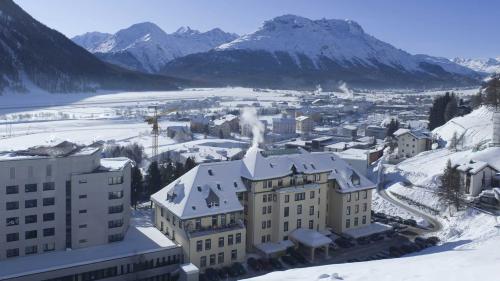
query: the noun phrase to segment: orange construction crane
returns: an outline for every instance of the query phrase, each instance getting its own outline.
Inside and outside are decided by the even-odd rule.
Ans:
[[[161,113],[158,113],[158,105],[151,105],[153,106],[148,106],[148,109],[153,109],[153,116],[148,116],[145,120],[148,124],[152,125],[152,129],[151,133],[152,137],[152,152],[151,159],[156,160],[157,162],[158,152],[158,140],[160,132],[160,128],[158,122],[159,118],[172,112],[176,110],[174,109],[168,110]]]

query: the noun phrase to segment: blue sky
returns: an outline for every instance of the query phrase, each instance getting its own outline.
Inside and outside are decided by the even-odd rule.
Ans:
[[[314,19],[326,18],[351,19],[356,21],[370,34],[397,47],[414,54],[421,53],[452,58],[457,56],[478,58],[495,57],[500,56],[500,1],[494,0],[42,0],[13,0],[38,20],[70,37],[89,31],[113,32],[139,22],[152,21],[168,32],[172,32],[181,26],[188,26],[203,31],[218,27],[224,30],[241,34],[250,33],[259,28],[263,21],[284,14],[294,14]]]

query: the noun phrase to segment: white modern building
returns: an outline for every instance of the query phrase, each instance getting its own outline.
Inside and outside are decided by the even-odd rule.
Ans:
[[[291,135],[296,133],[296,122],[295,117],[292,117],[285,114],[283,114],[282,117],[278,118],[273,118],[272,121],[272,132],[276,134],[285,135]]]
[[[99,279],[114,280],[149,280],[154,277],[158,280],[170,280],[174,271],[179,269],[183,258],[180,248],[152,226],[151,221],[141,217],[130,224],[131,211],[130,207],[131,161],[126,158],[101,158],[102,150],[100,146],[81,146],[68,142],[63,142],[57,145],[33,147],[26,150],[0,153],[0,221],[2,225],[0,229],[0,280],[95,280]]]
[[[303,134],[307,134],[313,131],[314,127],[314,122],[311,117],[302,115],[304,116],[302,116],[296,117],[296,130],[301,133]]]

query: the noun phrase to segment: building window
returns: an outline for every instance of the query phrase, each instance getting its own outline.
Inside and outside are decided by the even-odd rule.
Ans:
[[[314,227],[314,222],[315,221],[311,220],[309,222],[309,229],[313,229]]]
[[[219,237],[218,242],[218,246],[220,247],[224,247],[224,237]]]
[[[310,206],[309,215],[314,215],[314,206]]]
[[[350,215],[351,211],[351,206],[347,206],[346,209],[346,215]]]
[[[284,224],[284,231],[288,231],[288,221],[285,221]]]
[[[271,239],[271,237],[269,233],[266,237],[268,243]]]
[[[25,224],[27,224],[36,223],[37,221],[37,215],[27,215],[29,216],[25,216]]]
[[[297,213],[298,215],[302,214],[302,205],[298,204],[300,205],[297,205]]]
[[[55,198],[53,197],[49,197],[51,198],[43,198],[43,206],[51,206],[55,204]]]
[[[267,228],[271,228],[271,220],[268,220],[267,223]]]
[[[205,250],[210,250],[211,248],[211,239],[206,239],[205,242]]]
[[[108,195],[108,200],[119,199],[123,198],[124,194],[123,191],[116,191],[112,192],[109,192]]]
[[[231,251],[231,261],[236,261],[237,259],[237,250],[235,249]]]
[[[54,251],[55,249],[55,243],[46,243],[44,244],[43,245],[43,251],[46,252]]]
[[[33,231],[26,231],[25,234],[25,239],[27,240],[29,239],[33,239],[37,238],[37,231],[35,230],[31,230]]]
[[[301,228],[301,219],[297,219],[297,228]]]
[[[46,168],[46,175],[47,177],[51,177],[52,175],[52,165],[47,165]]]
[[[266,227],[266,221],[262,221],[262,229],[265,229]]]
[[[123,182],[123,178],[122,176],[118,176],[116,177],[109,177],[108,180],[108,185],[113,185],[122,184]]]
[[[366,199],[367,199],[368,191],[364,190],[366,191],[363,191],[363,198]]]
[[[18,194],[19,192],[19,187],[16,185],[12,185],[14,186],[6,186],[6,194]]]
[[[211,254],[210,257],[210,265],[215,265],[216,261],[216,257],[215,254]]]
[[[272,208],[272,206],[268,206],[267,209],[267,213],[270,214],[271,214]]]
[[[234,236],[232,234],[230,235],[228,235],[228,245],[233,245],[234,241],[233,242]]]
[[[218,263],[220,264],[224,263],[224,253],[222,252],[220,253],[218,253]]]
[[[45,237],[54,236],[55,232],[55,228],[46,228],[44,229],[43,230],[43,236]]]
[[[350,219],[346,219],[345,226],[346,228],[350,228]]]
[[[366,212],[367,210],[367,203],[364,203],[363,206],[363,212]]]
[[[265,243],[266,242],[266,238],[264,234],[262,237],[261,235],[261,243]]]
[[[79,244],[83,244],[88,242],[88,240],[86,239],[81,239],[77,242],[79,242]],[[109,241],[109,236],[108,239]],[[119,241],[118,239],[117,241]]]
[[[6,210],[15,210],[19,209],[19,202],[15,201],[11,201],[13,202],[6,202]]]
[[[123,224],[123,219],[118,219],[114,220],[108,221],[108,228],[117,228],[123,226],[124,222]],[[163,226],[163,222],[161,222],[162,224]]]
[[[349,193],[347,195],[347,202],[351,202],[351,195],[353,194]]]
[[[366,216],[363,216],[362,219],[362,224],[366,224]]]
[[[108,236],[108,242],[110,243],[120,241],[122,241],[124,237],[123,234],[119,233],[117,234],[113,234]]]
[[[315,196],[315,191],[310,191],[310,199],[313,199]]]
[[[37,200],[35,199],[31,199],[33,200],[26,200],[25,203],[25,208],[33,208],[37,207]]]
[[[207,263],[206,256],[201,256],[200,259],[200,267],[206,267],[207,264],[205,263]]]
[[[203,245],[201,244],[203,244],[202,240],[200,240],[196,242],[196,248],[197,252],[201,252],[203,249]]]
[[[354,226],[358,226],[358,217],[355,217],[354,220]]]
[[[289,207],[284,207],[284,217],[288,217],[289,215]]]
[[[268,180],[270,181],[267,181],[266,186],[268,188],[272,188],[272,180]]]
[[[43,184],[43,191],[48,191],[55,190],[55,183],[53,182],[46,182],[44,183]]]
[[[305,200],[305,192],[300,192],[302,193],[296,193],[295,196],[295,201],[298,201]]]
[[[25,247],[25,255],[28,255],[35,254],[39,251],[37,251],[37,246],[35,245],[31,246],[29,246]]]
[[[241,242],[241,233],[237,233],[236,236],[236,244],[240,244]]]
[[[272,194],[268,194],[267,196],[268,198],[268,202],[272,202],[273,198],[272,200],[273,197]]]
[[[196,218],[195,221],[195,227],[197,230],[201,229],[201,218]]]
[[[13,249],[7,249],[6,253],[6,257],[9,258],[15,257],[19,256],[19,249],[17,248]]]
[[[266,214],[267,213],[267,209],[265,205],[263,208],[262,206],[262,214]]]
[[[19,239],[19,233],[10,233],[6,235],[6,242],[11,242],[18,241]]]
[[[87,213],[87,210],[85,209],[81,210],[79,210],[79,214],[83,214]]]
[[[359,191],[355,193],[355,200],[358,201],[359,199]]]
[[[285,195],[285,200],[284,198],[286,204],[287,203],[289,202],[289,195]]]
[[[25,187],[25,192],[27,193],[36,192],[37,190],[37,184],[26,184]]]
[[[15,169],[14,167],[10,167],[9,173],[11,181],[12,180],[14,180],[16,176]]]
[[[85,194],[81,195],[79,195],[79,199],[86,199],[87,197],[87,195]]]
[[[262,200],[264,203],[267,202],[267,195],[263,195]]]
[[[359,213],[359,205],[355,205],[355,212],[356,214]]]
[[[283,185],[283,180],[281,179],[279,179],[277,185],[279,186],[277,187],[282,187]]]
[[[12,226],[19,225],[19,218],[17,217],[11,217],[6,219],[6,226]]]
[[[118,213],[122,213],[123,211],[123,205],[115,205],[117,206],[112,206],[108,207],[108,213],[111,214]]]

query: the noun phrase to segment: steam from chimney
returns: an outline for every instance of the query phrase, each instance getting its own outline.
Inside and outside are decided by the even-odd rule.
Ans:
[[[343,93],[347,95],[347,97],[352,98],[354,97],[354,92],[350,89],[348,88],[346,83],[344,82],[342,82],[339,87],[339,88]]]
[[[250,126],[252,129],[253,140],[252,141],[252,147],[250,148],[258,148],[258,145],[263,142],[264,138],[263,136],[264,134],[264,126],[260,120],[258,119],[257,110],[254,108],[246,107],[248,108],[244,108],[241,117],[241,125],[244,126]]]

